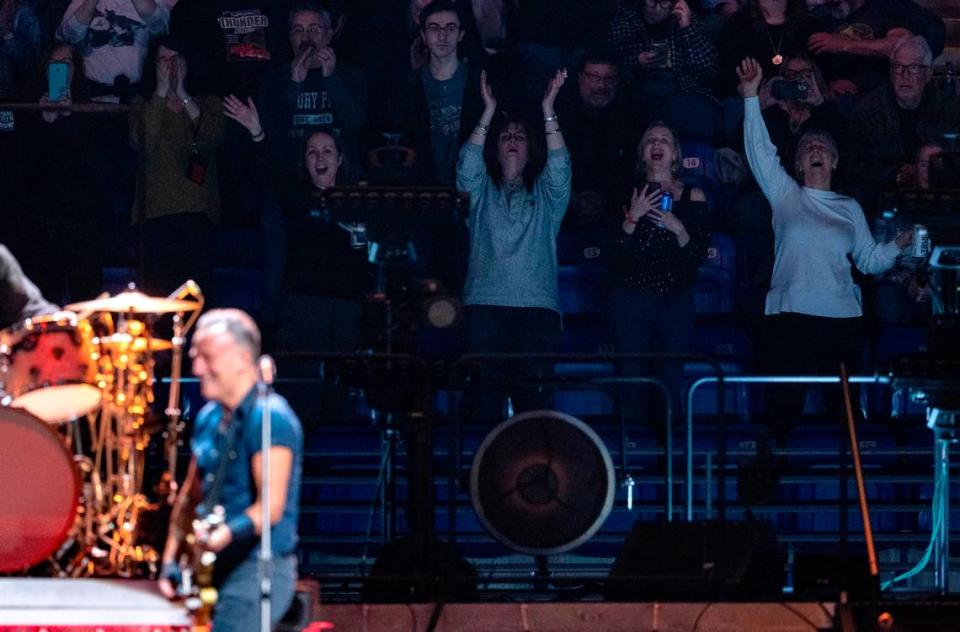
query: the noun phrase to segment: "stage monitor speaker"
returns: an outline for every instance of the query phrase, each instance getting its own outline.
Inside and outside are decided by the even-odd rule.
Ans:
[[[846,592],[852,601],[864,601],[872,599],[878,589],[877,582],[870,577],[867,557],[863,554],[849,554],[845,560],[840,553],[795,553],[793,567],[794,597],[799,599],[836,600],[842,592]]]
[[[627,601],[659,599],[688,601],[693,600],[713,601],[718,599],[759,601],[780,599],[784,582],[784,559],[773,531],[766,523],[750,520],[745,522],[676,522],[667,523],[635,522],[612,566],[605,590],[608,599]]]
[[[404,537],[393,540],[385,545],[378,555],[369,575],[363,582],[362,595],[364,603],[415,603],[431,601],[458,602],[475,600],[477,585],[477,573],[474,567],[460,555],[452,544],[434,539],[421,543],[414,537]]]
[[[515,551],[532,555],[543,556],[565,552],[588,540],[601,526],[612,508],[615,489],[615,477],[611,457],[597,434],[583,422],[569,415],[550,410],[540,410],[519,414],[501,423],[487,435],[475,455],[471,471],[470,487],[474,508],[482,524],[498,540]]]

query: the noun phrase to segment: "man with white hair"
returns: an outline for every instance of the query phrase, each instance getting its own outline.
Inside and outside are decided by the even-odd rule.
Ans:
[[[890,54],[889,81],[865,97],[855,110],[852,119],[853,146],[858,149],[859,155],[854,168],[854,178],[861,202],[867,209],[874,208],[882,191],[895,187],[897,174],[906,164],[911,163],[923,143],[940,139],[944,133],[960,131],[960,103],[955,95],[947,94],[931,81],[933,55],[925,39],[919,36],[906,36],[899,41]]]
[[[911,0],[828,0],[822,5],[826,12],[810,22],[807,49],[815,55],[817,64],[822,68],[834,95],[863,95],[883,84],[886,68],[885,62],[900,38],[912,34],[924,37],[936,56],[943,50],[945,39],[945,22],[936,14]]]
[[[261,427],[265,408],[268,404],[271,424],[270,471],[270,516],[272,528],[271,616],[275,625],[292,602],[297,578],[297,531],[304,434],[297,416],[282,397],[271,392],[266,399],[258,396],[260,333],[251,316],[237,309],[216,309],[205,314],[198,320],[190,352],[193,374],[199,378],[201,393],[208,402],[197,416],[191,444],[193,458],[172,515],[170,534],[163,552],[160,589],[167,598],[175,598],[181,572],[178,556],[182,543],[178,541],[178,526],[189,522],[178,515],[186,509],[185,498],[196,497],[198,484],[201,500],[195,512],[197,518],[205,518],[219,506],[223,508],[223,522],[197,533],[200,548],[217,553],[213,583],[219,592],[212,619],[217,632],[245,632],[259,627],[260,584],[258,580],[259,535],[261,531],[261,484],[262,460]]]

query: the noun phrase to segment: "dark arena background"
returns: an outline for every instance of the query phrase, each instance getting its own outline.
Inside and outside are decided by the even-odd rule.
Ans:
[[[229,572],[207,557],[219,527],[240,538],[237,516],[223,515],[223,487],[262,499],[258,473],[231,483],[227,464],[187,475],[206,447],[202,421],[219,410],[221,439],[241,409],[216,389],[246,370],[200,350],[201,314],[232,307],[249,314],[256,331],[230,332],[260,361],[255,402],[286,401],[301,424],[303,443],[295,452],[297,538],[267,533],[294,548],[297,581],[272,630],[386,632],[948,631],[960,629],[956,444],[960,417],[960,4],[951,0],[0,0],[0,632],[271,630],[255,616],[238,624],[222,604]],[[271,583],[251,579],[245,600],[262,609]],[[164,597],[160,582],[187,571],[176,600]]]

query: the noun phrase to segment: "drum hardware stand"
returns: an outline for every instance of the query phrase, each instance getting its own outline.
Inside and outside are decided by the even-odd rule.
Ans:
[[[174,432],[172,442],[168,431],[168,461],[173,467],[163,475],[175,486],[176,433],[180,424],[178,407],[182,347],[185,333],[198,317],[203,304],[202,294],[194,282],[189,281],[166,299],[148,297],[137,292],[133,287],[117,296],[80,303],[73,308],[86,314],[99,313],[101,318],[100,337],[95,338],[90,358],[96,369],[95,384],[102,393],[101,411],[88,416],[92,458],[86,458],[86,467],[78,463],[82,471],[83,497],[74,534],[58,555],[66,554],[75,542],[79,550],[65,563],[54,562],[61,576],[93,576],[116,575],[129,578],[142,572],[143,564],[153,570],[160,556],[152,545],[139,541],[143,513],[157,511],[162,503],[151,503],[143,491],[145,468],[145,450],[151,439],[147,419],[153,401],[154,367],[153,352],[174,349],[174,371],[168,412],[174,413],[171,425]],[[175,340],[168,342],[152,337],[152,326],[157,314],[174,312]],[[183,314],[187,311],[196,311],[184,326]],[[115,328],[110,312],[121,313]],[[192,304],[184,301],[189,295],[197,299]]]
[[[194,310],[186,324],[183,323],[183,312],[176,312],[173,317],[173,328],[170,385],[165,413],[168,418],[167,428],[165,434],[165,450],[168,470],[161,476],[160,489],[166,492],[168,504],[172,504],[177,492],[177,483],[176,483],[179,436],[183,429],[183,423],[181,419],[182,411],[179,406],[180,402],[180,382],[182,375],[182,356],[186,333],[192,328],[201,312],[205,301],[202,291],[194,281],[189,280],[167,297],[173,300],[181,300],[192,296],[199,304],[198,309]]]

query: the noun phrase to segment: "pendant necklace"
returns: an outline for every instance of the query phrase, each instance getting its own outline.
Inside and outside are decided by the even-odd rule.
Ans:
[[[778,66],[783,63],[784,59],[780,52],[783,42],[783,33],[781,32],[777,46],[774,46],[772,37],[768,25],[766,31],[770,45],[773,50],[774,54],[771,60],[774,66]]]

